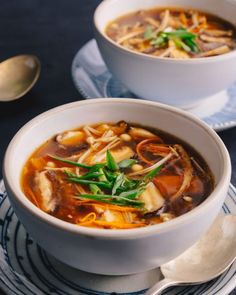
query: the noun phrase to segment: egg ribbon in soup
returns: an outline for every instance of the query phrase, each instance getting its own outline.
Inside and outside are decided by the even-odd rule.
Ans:
[[[35,151],[24,166],[22,174],[22,189],[26,196],[40,209],[60,219],[83,226],[110,229],[129,229],[152,225],[170,220],[191,210],[204,201],[213,189],[213,177],[206,163],[198,153],[191,147],[175,137],[155,129],[143,127],[135,124],[131,124],[121,121],[116,124],[110,123],[97,124],[92,126],[87,125],[75,130],[66,131],[59,134],[50,139]]]

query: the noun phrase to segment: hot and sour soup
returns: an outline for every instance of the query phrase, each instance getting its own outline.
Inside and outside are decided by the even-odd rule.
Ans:
[[[168,8],[157,8],[149,10],[142,10],[122,16],[109,23],[106,29],[107,36],[120,45],[126,48],[137,52],[159,57],[183,59],[216,56],[230,52],[236,48],[236,31],[234,26],[226,21],[214,15],[207,13],[190,9]]]
[[[159,130],[121,121],[117,123],[104,123],[93,125],[87,125],[77,129],[63,132],[51,138],[36,150],[27,161],[23,169],[21,182],[23,191],[30,201],[39,208],[49,214],[65,221],[83,226],[110,229],[127,229],[148,226],[167,221],[172,219],[192,210],[206,199],[213,190],[214,183],[212,173],[203,158],[189,145],[175,137]]]

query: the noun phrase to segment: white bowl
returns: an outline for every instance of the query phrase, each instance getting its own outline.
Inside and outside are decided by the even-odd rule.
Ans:
[[[106,36],[105,29],[109,22],[127,13],[155,7],[189,7],[211,13],[219,16],[235,25],[236,25],[236,1],[232,0],[137,0],[105,0],[97,8],[94,15],[95,35],[98,45],[104,60],[112,74],[126,86],[131,91],[139,97],[154,100],[178,107],[187,108],[195,106],[208,97],[222,91],[232,84],[236,78],[236,50],[220,56],[185,60],[178,60],[170,58],[161,58],[132,51],[119,45]]]
[[[215,132],[203,122],[191,115],[171,107],[152,102],[130,99],[95,99],[90,101],[74,102],[48,111],[33,119],[18,132],[10,143],[5,156],[4,165],[4,179],[8,195],[11,203],[17,216],[33,239],[48,252],[65,263],[85,271],[94,273],[114,275],[137,273],[152,269],[174,258],[196,242],[209,227],[219,212],[226,196],[230,180],[231,168],[229,156],[224,144]],[[193,146],[204,157],[211,169],[215,178],[216,186],[213,192],[205,201],[192,211],[173,220],[165,223],[137,229],[115,230],[88,228],[68,223],[58,219],[40,210],[27,199],[21,190],[20,179],[22,168],[31,153],[40,145],[56,133],[83,125],[98,122],[116,122],[121,120],[138,123],[160,129],[175,135]]]

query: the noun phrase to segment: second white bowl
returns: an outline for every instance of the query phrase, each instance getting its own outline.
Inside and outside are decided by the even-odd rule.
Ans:
[[[139,97],[154,100],[178,107],[187,108],[192,107],[198,104],[203,100],[225,89],[235,81],[236,77],[236,50],[220,56],[185,60],[179,60],[168,58],[161,58],[147,55],[129,50],[119,45],[106,36],[105,29],[109,22],[122,15],[142,9],[146,9],[158,7],[189,7],[214,14],[236,25],[236,1],[217,0],[130,0],[106,0],[99,5],[94,15],[95,35],[100,50],[104,60],[112,74],[126,86],[131,91]]]

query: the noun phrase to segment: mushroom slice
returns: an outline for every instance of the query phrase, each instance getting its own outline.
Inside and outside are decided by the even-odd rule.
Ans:
[[[224,46],[221,46],[212,50],[210,50],[200,54],[201,57],[206,57],[219,55],[224,54],[230,52],[230,48],[226,45],[222,45]]]
[[[216,37],[210,36],[203,34],[201,34],[200,37],[200,39],[206,42],[211,42],[209,43],[213,42],[217,43],[228,44],[232,43],[232,42],[231,38],[223,37]]]
[[[102,154],[98,154],[98,153],[93,157],[90,160],[89,164],[99,163],[107,161],[106,160],[106,151],[109,149],[112,155],[117,163],[118,163],[126,159],[132,158],[134,156],[134,152],[131,148],[127,146],[123,146],[114,150],[111,149],[113,148],[121,142],[119,141],[117,142],[116,142],[112,145],[110,145],[110,148],[107,147]]]
[[[52,184],[50,181],[47,177],[47,171],[43,171],[41,172],[36,174],[35,179],[35,183],[36,185],[39,189],[42,199],[42,209],[47,212],[51,212],[55,210],[56,204],[56,200],[53,196],[53,191]]]
[[[129,44],[133,45],[137,45],[143,43],[143,39],[141,38],[132,38],[134,39],[130,39]]]
[[[161,57],[169,57],[172,51],[176,49],[174,47],[170,47],[166,49],[164,49],[166,50],[157,56]]]
[[[182,27],[182,24],[179,18],[180,17],[174,17],[172,16],[169,20],[169,24],[168,22],[169,27],[168,27],[163,31],[167,32],[169,31],[169,32],[173,30],[174,29],[176,29]],[[168,30],[169,28],[170,30]]]
[[[192,15],[192,19],[193,27],[197,27],[199,24],[198,13],[197,12]]]
[[[124,160],[132,158],[134,156],[134,152],[130,147],[126,146],[122,146],[122,147],[115,150],[111,150],[111,153],[117,163],[118,163]]]
[[[84,129],[86,129],[90,131],[90,133],[94,134],[98,136],[101,136],[102,134],[102,132],[90,126],[85,126]]]
[[[228,31],[222,30],[211,30],[205,29],[204,32],[205,33],[208,35],[216,37],[222,37],[227,36],[229,37],[233,35],[233,34],[232,30],[226,30]]]
[[[170,17],[170,12],[169,10],[165,10],[164,15],[162,19],[161,23],[159,27],[155,32],[156,33],[160,32],[161,31],[165,30],[169,23],[170,19],[171,15]]]
[[[110,130],[111,126],[107,125],[109,124],[103,123],[105,124],[100,124],[97,128],[97,130],[101,132],[101,133],[105,133],[103,132]]]
[[[156,135],[147,130],[142,128],[132,127],[131,129],[130,127],[129,134],[130,136],[135,139],[144,139],[155,138],[156,136]]]
[[[143,33],[144,33],[145,29],[144,31],[144,28],[140,28],[142,29],[136,29],[138,30],[129,33],[121,37],[117,40],[115,41],[119,44],[121,44],[130,39],[138,36]]]
[[[181,12],[179,16],[180,21],[182,24],[182,26],[183,24],[186,28],[188,24],[188,20],[185,13],[183,12]]]
[[[144,204],[145,209],[149,212],[152,212],[157,210],[161,208],[164,204],[165,200],[158,189],[157,188],[151,181],[147,186],[144,192],[140,195],[139,199],[144,202],[145,206]]]
[[[189,187],[190,186],[193,175],[193,170],[192,166],[191,161],[188,155],[184,149],[181,145],[176,144],[174,147],[177,151],[181,158],[183,163],[184,172],[182,185],[181,186],[177,192],[173,195],[171,197],[171,201],[174,201],[178,199]]]
[[[176,48],[177,49],[173,49],[170,53],[170,57],[172,58],[181,59],[189,59],[190,57],[187,52],[186,52],[182,50],[180,50]]]
[[[148,24],[153,26],[157,28],[159,27],[160,23],[159,21],[151,17],[148,17],[143,20],[148,23]]]
[[[58,135],[56,138],[56,141],[61,144],[64,145],[74,145],[79,143],[83,141],[85,137],[84,133],[81,131],[67,131],[63,133]]]

